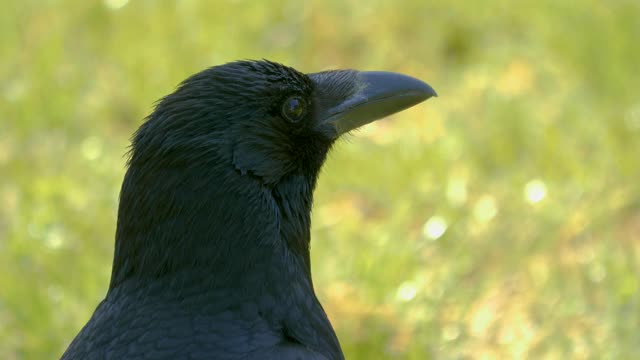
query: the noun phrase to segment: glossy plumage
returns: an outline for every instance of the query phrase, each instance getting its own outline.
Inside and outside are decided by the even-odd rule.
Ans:
[[[408,77],[399,80],[387,73],[364,73],[348,70],[305,75],[291,68],[268,61],[240,61],[208,69],[185,80],[175,92],[162,99],[147,120],[134,135],[128,167],[121,190],[112,278],[106,297],[63,355],[63,359],[340,359],[343,355],[337,337],[314,292],[311,277],[309,251],[312,200],[318,174],[331,145],[344,131],[346,115],[357,113],[348,122],[361,124],[368,116],[372,120],[415,104],[435,94],[428,85]],[[377,104],[372,113],[358,113],[373,103]],[[400,90],[392,87],[399,82],[407,82]],[[393,90],[378,91],[377,86]]]

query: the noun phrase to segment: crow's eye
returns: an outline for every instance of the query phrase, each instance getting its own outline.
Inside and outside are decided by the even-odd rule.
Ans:
[[[282,113],[285,118],[292,122],[297,122],[301,120],[305,116],[306,112],[306,102],[300,97],[296,96],[292,96],[285,100],[282,106]]]

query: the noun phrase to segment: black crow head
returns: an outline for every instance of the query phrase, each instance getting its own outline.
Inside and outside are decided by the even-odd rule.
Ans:
[[[312,195],[319,171],[331,146],[340,135],[367,123],[412,106],[436,95],[430,86],[416,79],[396,73],[346,70],[304,74],[292,68],[268,61],[239,61],[207,69],[185,80],[176,91],[162,99],[133,138],[129,167],[122,186],[111,289],[131,277],[161,277],[166,274],[187,269],[201,269],[212,282],[211,286],[242,283],[251,269],[268,273],[282,261],[294,271],[301,270],[309,277],[309,235]]]

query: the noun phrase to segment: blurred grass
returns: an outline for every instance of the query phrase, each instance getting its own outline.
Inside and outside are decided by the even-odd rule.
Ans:
[[[382,69],[412,74],[432,83],[441,97],[382,122],[375,123],[338,145],[325,166],[316,195],[312,249],[315,284],[349,358],[471,358],[628,359],[640,357],[640,46],[640,3],[634,0],[499,1],[371,1],[247,2],[249,1],[11,1],[0,14],[0,325],[0,359],[45,359],[59,356],[105,294],[110,273],[117,200],[128,139],[158,98],[168,93],[185,77],[211,65],[244,58],[268,58],[310,72],[328,68]]]

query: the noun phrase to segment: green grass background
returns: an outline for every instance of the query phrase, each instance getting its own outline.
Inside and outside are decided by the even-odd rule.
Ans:
[[[310,72],[331,68],[398,71],[413,75],[431,83],[441,96],[363,129],[333,149],[316,191],[312,248],[314,281],[349,359],[450,359],[534,358],[557,359],[640,359],[640,4],[637,0],[409,1],[122,1],[41,1],[8,1],[0,14],[0,359],[57,359],[106,293],[110,273],[118,192],[124,170],[127,141],[157,100],[188,75],[212,65],[243,58],[268,58]]]

